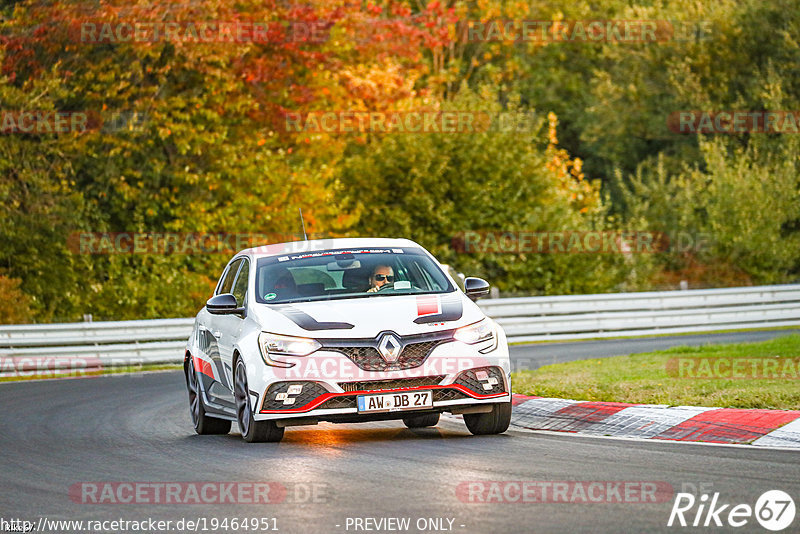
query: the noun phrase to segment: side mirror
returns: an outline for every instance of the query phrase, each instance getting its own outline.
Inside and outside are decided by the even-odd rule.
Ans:
[[[488,282],[480,278],[474,277],[467,277],[464,282],[465,293],[473,302],[489,294],[490,286]]]
[[[217,315],[236,314],[242,314],[245,310],[239,307],[235,297],[229,293],[217,295],[208,300],[206,304],[206,308],[209,313]]]

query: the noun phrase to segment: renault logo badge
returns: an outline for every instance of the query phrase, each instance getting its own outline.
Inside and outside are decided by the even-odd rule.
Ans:
[[[384,334],[378,346],[378,351],[387,363],[393,363],[397,361],[401,352],[401,343],[395,335],[391,334]]]

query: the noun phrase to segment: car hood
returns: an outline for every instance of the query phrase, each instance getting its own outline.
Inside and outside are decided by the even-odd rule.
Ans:
[[[323,338],[372,338],[384,331],[392,331],[402,336],[452,329],[479,321],[485,316],[477,305],[459,291],[447,294],[428,295],[376,296],[361,298],[282,304],[257,304],[255,310],[257,318],[264,331],[297,336]]]

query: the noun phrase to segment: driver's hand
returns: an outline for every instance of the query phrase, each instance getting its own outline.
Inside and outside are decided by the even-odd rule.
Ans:
[[[373,286],[366,291],[369,292],[377,292],[379,289],[379,287],[377,286]]]

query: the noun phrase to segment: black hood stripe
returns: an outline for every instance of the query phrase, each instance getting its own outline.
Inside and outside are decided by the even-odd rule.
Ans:
[[[304,312],[290,305],[275,306],[275,310],[281,313],[303,329],[310,331],[324,330],[343,329],[352,329],[355,325],[345,322],[319,322],[311,316]]]

